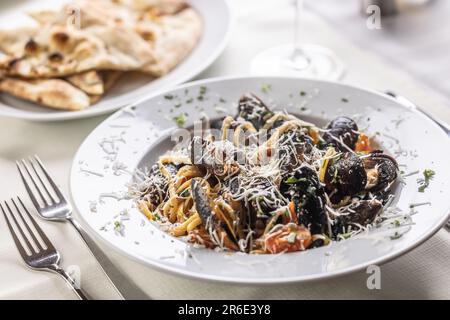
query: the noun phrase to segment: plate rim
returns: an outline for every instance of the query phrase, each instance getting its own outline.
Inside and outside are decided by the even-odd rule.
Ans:
[[[199,75],[214,63],[224,51],[230,39],[232,28],[234,23],[234,19],[229,2],[226,0],[214,0],[217,1],[221,1],[226,10],[222,14],[226,19],[226,30],[220,42],[201,64],[191,67],[192,71],[185,75],[181,74],[176,82],[165,85],[165,86],[147,94],[142,94],[138,101],[147,99],[185,83]],[[57,112],[58,110],[54,109],[55,113],[33,113],[29,111],[25,113],[13,114],[5,111],[0,108],[0,117],[7,119],[16,119],[37,122],[53,122],[68,121],[82,119],[91,118],[107,114],[113,114],[122,108],[135,104],[135,102],[128,102],[128,103],[114,107],[104,107],[90,112],[88,108],[84,110],[76,111],[65,111]],[[14,108],[14,107],[2,102],[3,105],[9,108]],[[196,8],[195,4],[189,0],[190,5]],[[191,55],[195,52],[195,48],[190,54]],[[203,27],[203,31],[207,28]]]
[[[385,255],[375,259],[361,263],[346,269],[328,272],[324,274],[281,278],[247,279],[233,278],[221,276],[205,274],[201,275],[198,273],[160,263],[154,260],[140,258],[101,237],[97,231],[85,220],[73,198],[73,177],[75,173],[76,160],[84,144],[99,127],[119,114],[123,110],[121,109],[109,116],[96,126],[83,141],[80,145],[75,154],[70,168],[69,185],[69,193],[77,215],[93,236],[112,249],[124,256],[140,264],[151,268],[155,270],[189,279],[217,283],[239,285],[266,286],[278,284],[318,282],[358,272],[366,268],[371,265],[375,265],[379,266],[389,262],[415,249],[436,234],[446,223],[450,218],[450,204],[445,211],[447,212],[442,214],[442,218],[430,228],[431,229],[405,248]],[[414,113],[432,126],[438,129],[439,134],[447,139],[450,147],[450,140],[442,129],[428,117],[421,112],[417,110],[404,105],[399,102],[394,98],[375,90],[336,81],[310,79],[301,77],[271,76],[251,76],[244,75],[240,76],[228,76],[216,77],[188,82],[162,91],[157,94],[140,99],[131,105],[137,105],[143,103],[148,99],[154,98],[158,95],[167,94],[174,90],[178,90],[191,86],[204,85],[209,83],[232,80],[269,79],[281,79],[294,81],[299,80],[331,84],[358,90],[375,95],[381,98],[390,100],[399,106]]]

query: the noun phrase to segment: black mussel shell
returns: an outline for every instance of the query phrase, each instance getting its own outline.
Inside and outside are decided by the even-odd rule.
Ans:
[[[337,118],[330,122],[326,128],[328,131],[323,135],[323,139],[330,145],[334,146],[337,150],[344,151],[349,151],[339,142],[335,139],[342,140],[345,145],[352,150],[354,150],[359,137],[358,131],[358,127],[355,121],[348,117],[341,116]]]
[[[252,123],[256,130],[259,130],[265,123],[269,118],[273,116],[273,112],[265,105],[263,101],[251,93],[247,93],[241,97],[238,106],[238,118],[241,118],[248,122]]]

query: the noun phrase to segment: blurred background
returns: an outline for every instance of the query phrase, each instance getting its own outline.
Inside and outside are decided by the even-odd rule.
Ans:
[[[382,56],[388,62],[397,68],[401,68],[417,80],[421,81],[426,85],[445,96],[446,100],[450,103],[450,1],[446,0],[322,0],[310,1],[306,0],[305,4],[306,8],[316,13],[362,48]],[[366,10],[371,4],[377,4],[381,10],[381,28],[367,28],[367,21],[374,12],[369,9],[369,14]]]

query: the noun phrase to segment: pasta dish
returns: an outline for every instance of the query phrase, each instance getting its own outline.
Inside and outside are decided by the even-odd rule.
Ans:
[[[228,116],[218,121],[203,121],[200,132],[194,131],[188,144],[176,148],[161,156],[135,187],[134,192],[140,211],[175,237],[185,237],[187,241],[212,249],[272,254],[299,251],[322,246],[351,237],[379,220],[384,207],[392,196],[391,190],[398,176],[398,165],[395,159],[374,147],[367,135],[360,131],[355,121],[348,117],[339,116],[322,128],[286,112],[271,111],[261,99],[252,94],[244,94],[238,102],[237,116]]]

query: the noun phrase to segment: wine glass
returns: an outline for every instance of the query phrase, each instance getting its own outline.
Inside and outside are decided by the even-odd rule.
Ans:
[[[294,43],[272,47],[260,53],[253,58],[251,65],[251,74],[256,75],[294,76],[320,79],[337,80],[341,78],[344,72],[344,65],[340,59],[329,49],[318,45],[310,44],[303,44],[301,40],[301,17],[303,9],[303,0],[295,0],[296,11],[295,16]]]

